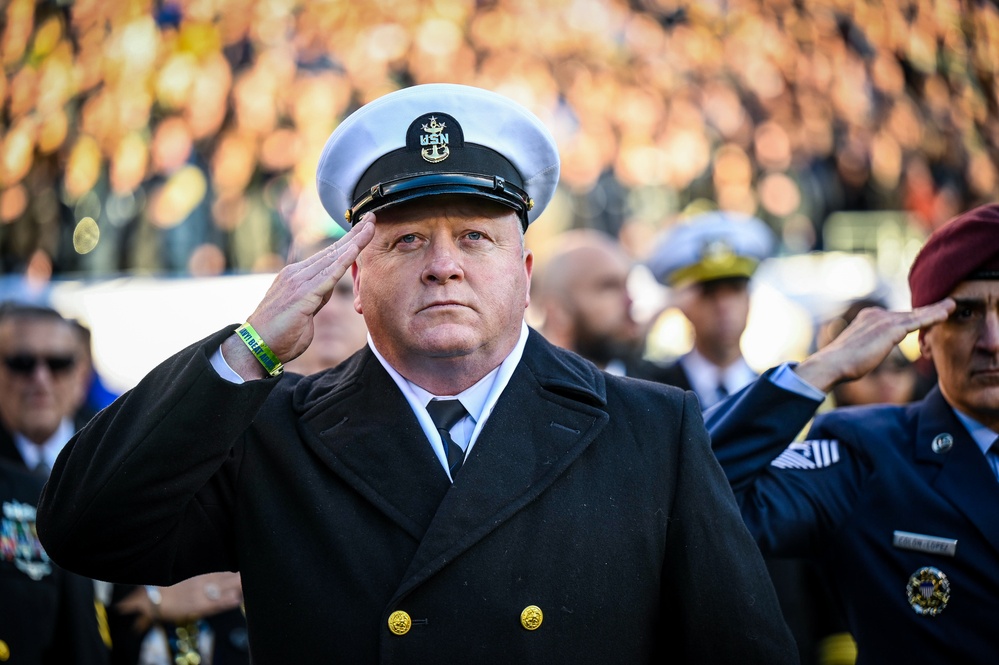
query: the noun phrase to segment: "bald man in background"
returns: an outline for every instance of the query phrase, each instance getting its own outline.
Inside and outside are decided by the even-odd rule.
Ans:
[[[590,229],[574,229],[561,234],[556,240],[558,244],[537,266],[532,284],[532,305],[539,318],[539,331],[552,343],[577,353],[610,373],[667,383],[664,368],[643,359],[644,331],[631,315],[633,302],[628,290],[628,280],[633,263],[617,240],[605,233]]]

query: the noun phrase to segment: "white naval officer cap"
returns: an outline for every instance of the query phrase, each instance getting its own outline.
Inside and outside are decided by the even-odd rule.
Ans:
[[[320,198],[327,212],[347,230],[365,214],[424,196],[444,194],[468,194],[493,200],[517,210],[524,229],[542,213],[553,196],[560,172],[559,154],[553,136],[533,113],[507,97],[479,88],[454,84],[424,84],[398,90],[366,104],[347,117],[327,140],[317,168],[317,185]]]
[[[661,237],[647,262],[648,267],[660,283],[672,287],[723,279],[751,277],[759,263],[772,253],[774,242],[773,233],[765,222],[755,217],[729,211],[713,211],[695,215],[680,221]]]

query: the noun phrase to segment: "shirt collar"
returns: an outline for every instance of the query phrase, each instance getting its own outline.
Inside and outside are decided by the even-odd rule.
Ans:
[[[965,427],[978,446],[984,454],[988,454],[990,448],[999,434],[982,424],[955,409],[951,408],[958,419]]]
[[[439,434],[426,409],[426,404],[434,397],[457,397],[462,403],[476,425],[469,438],[466,451],[473,446],[486,421],[520,361],[522,357],[528,336],[528,327],[526,322],[522,322],[519,340],[510,353],[499,366],[489,373],[474,385],[457,395],[449,396],[434,395],[402,376],[378,351],[369,333],[368,344],[375,356],[402,392],[427,437],[430,441],[439,460],[447,471],[448,467],[446,455]]]
[[[53,467],[60,452],[75,432],[73,425],[69,419],[63,418],[56,431],[42,444],[35,444],[19,433],[14,432],[13,437],[16,446],[27,468],[33,469],[43,460],[49,468]]]
[[[685,370],[690,381],[692,389],[700,396],[714,396],[719,383],[723,381],[729,394],[733,394],[757,378],[757,374],[742,357],[730,366],[726,368],[720,368],[701,355],[695,348],[680,358],[681,364]]]

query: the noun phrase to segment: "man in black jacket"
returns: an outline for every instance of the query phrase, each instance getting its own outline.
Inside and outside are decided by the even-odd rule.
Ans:
[[[81,572],[122,581],[164,584],[212,570],[241,571],[252,662],[460,663],[794,663],[798,659],[758,551],[741,521],[730,489],[710,449],[696,398],[677,389],[611,376],[529,330],[523,319],[533,262],[522,235],[551,199],[560,169],[555,141],[534,115],[504,97],[472,87],[437,84],[408,88],[370,103],[345,120],[329,138],[318,169],[319,194],[331,216],[346,219],[352,230],[328,249],[282,270],[245,325],[228,327],[168,359],[83,429],[59,458],[39,511],[42,537],[54,558]],[[312,319],[346,270],[352,269],[356,305],[369,327],[369,344],[340,367],[307,377],[281,373],[282,363],[298,356],[312,341]],[[150,343],[163,343],[170,331],[154,330]]]

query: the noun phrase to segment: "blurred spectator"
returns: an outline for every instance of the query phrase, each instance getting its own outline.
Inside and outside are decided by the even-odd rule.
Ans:
[[[139,10],[127,3],[12,2],[4,3],[0,46],[5,74],[0,90],[0,262],[2,271],[42,276],[155,270],[199,274],[276,268],[291,243],[330,225],[316,198],[313,177],[318,156],[308,151],[356,106],[398,86],[437,81],[463,82],[505,92],[531,108],[554,128],[563,160],[562,211],[567,224],[622,233],[653,227],[698,197],[763,218],[778,231],[783,246],[794,253],[823,248],[823,221],[836,210],[905,209],[921,229],[935,229],[955,211],[999,197],[999,11],[994,3],[905,2],[711,3],[596,0],[567,6],[497,0],[491,2],[379,3],[370,6],[304,2],[157,2]]]
[[[326,304],[319,311],[313,319],[314,333],[312,342],[303,354],[285,365],[285,370],[304,374],[311,374],[325,369],[334,367],[365,345],[367,337],[367,329],[362,315],[354,309],[354,297],[352,276],[349,271],[339,280]],[[327,238],[310,245],[301,251],[294,251],[291,256],[291,262],[300,261],[329,246],[336,238]]]
[[[616,240],[605,233],[589,229],[574,229],[554,237],[555,248],[549,252],[538,252],[532,282],[532,308],[537,314],[539,331],[552,343],[575,352],[611,373],[655,380],[664,368],[642,359],[642,332],[631,313],[632,301],[628,291],[628,279],[632,262]]]
[[[102,638],[102,614],[94,601],[94,586],[90,580],[65,571],[52,563],[38,541],[35,524],[36,505],[44,479],[0,458],[0,590],[0,662],[24,665],[104,665],[108,664],[109,650]]]
[[[104,605],[96,599],[94,582],[60,570],[51,563],[35,535],[34,518],[35,506],[43,484],[60,450],[76,430],[73,418],[84,397],[86,383],[89,378],[82,338],[73,322],[66,320],[56,311],[46,307],[8,302],[0,304],[0,465],[0,498],[3,502],[0,561],[0,660],[21,663],[107,663],[109,638]],[[35,480],[22,477],[31,472]]]
[[[63,318],[57,311],[46,307],[8,302],[0,305],[0,427],[0,457],[46,477],[61,449],[76,431],[75,416],[85,398],[91,372],[83,338],[76,324]]]

